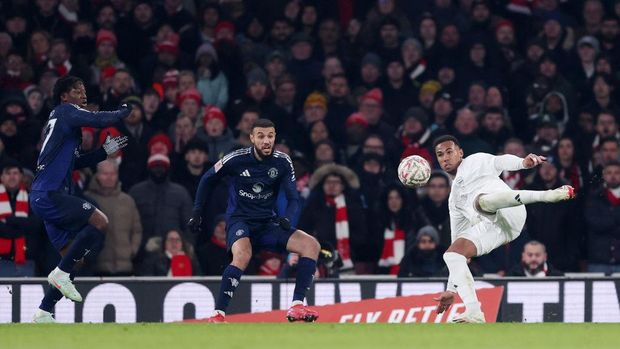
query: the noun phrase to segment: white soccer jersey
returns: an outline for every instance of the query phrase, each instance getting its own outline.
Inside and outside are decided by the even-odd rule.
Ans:
[[[481,194],[512,190],[509,186],[500,179],[499,175],[505,170],[513,171],[523,169],[523,159],[512,155],[495,156],[487,153],[475,153],[463,159],[453,180],[449,200],[449,208],[452,242],[466,230],[483,221],[491,223],[505,233],[510,233],[516,229],[520,231],[526,216],[524,205],[499,210],[496,215],[483,215],[475,209],[474,202],[477,196]],[[480,253],[487,252],[491,251],[478,251]]]

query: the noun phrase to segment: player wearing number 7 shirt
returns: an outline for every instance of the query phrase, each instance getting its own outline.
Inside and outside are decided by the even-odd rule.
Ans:
[[[81,302],[82,298],[72,282],[74,267],[90,250],[97,241],[103,237],[103,233],[108,223],[108,217],[89,202],[73,195],[71,176],[73,170],[95,165],[128,144],[126,136],[106,139],[101,149],[85,154],[80,153],[82,127],[92,127],[101,128],[110,126],[131,114],[131,107],[124,105],[119,110],[111,112],[92,112],[82,109],[86,104],[87,98],[83,80],[73,76],[64,76],[56,82],[53,92],[53,101],[56,106],[50,114],[44,133],[44,138],[37,165],[37,169],[30,197],[30,204],[33,212],[43,219],[50,240],[61,256],[59,264],[48,276],[48,281],[52,287],[46,292],[38,311],[32,321],[38,323],[55,322],[52,312],[56,303],[64,296],[75,302]]]
[[[457,292],[465,304],[466,308],[465,312],[456,316],[454,322],[471,322],[475,323],[486,322],[475,292],[473,277],[467,265],[467,259],[487,254],[496,248],[510,242],[519,236],[526,219],[526,210],[523,205],[540,202],[552,203],[574,198],[574,189],[567,185],[552,190],[540,191],[513,190],[498,177],[504,171],[513,171],[532,168],[546,161],[545,157],[533,154],[522,158],[512,155],[496,156],[484,153],[477,153],[464,158],[463,152],[457,139],[449,134],[437,138],[434,143],[434,150],[441,168],[451,176],[452,180],[451,192],[448,200],[452,240],[452,244],[443,256],[449,271],[447,290],[436,299],[439,303],[437,312],[441,313],[447,310],[453,302]]]

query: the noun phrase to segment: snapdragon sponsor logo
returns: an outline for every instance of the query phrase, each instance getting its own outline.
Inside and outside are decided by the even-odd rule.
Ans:
[[[262,200],[271,198],[273,196],[273,192],[269,192],[257,194],[249,193],[243,190],[239,190],[238,192],[239,196],[248,198],[252,200]]]

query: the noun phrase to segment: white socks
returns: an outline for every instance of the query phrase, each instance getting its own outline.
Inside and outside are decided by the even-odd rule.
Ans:
[[[490,213],[494,213],[499,209],[534,203],[541,202],[552,202],[553,196],[552,190],[541,191],[519,190],[508,190],[506,191],[480,195],[478,199],[478,206],[484,211]]]
[[[449,270],[449,281],[448,290],[456,290],[466,306],[466,311],[471,312],[480,312],[480,305],[475,290],[473,277],[467,265],[467,260],[463,255],[452,252],[447,252],[442,256]]]

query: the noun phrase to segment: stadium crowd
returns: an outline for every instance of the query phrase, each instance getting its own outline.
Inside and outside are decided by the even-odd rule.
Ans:
[[[447,133],[457,135],[466,155],[478,152],[524,156],[530,152],[547,156],[549,161],[535,170],[503,173],[502,178],[514,189],[546,190],[568,184],[577,188],[578,200],[554,204],[529,205],[527,223],[519,239],[469,264],[475,275],[487,274],[533,276],[560,275],[565,272],[620,272],[620,69],[620,0],[425,0],[413,1],[381,0],[177,0],[143,1],[14,0],[0,2],[0,277],[47,275],[60,258],[50,244],[41,221],[28,209],[28,190],[36,171],[41,134],[51,110],[51,89],[58,78],[71,73],[85,80],[90,110],[114,110],[122,103],[132,103],[133,114],[111,129],[82,128],[82,152],[98,149],[108,136],[128,135],[130,145],[96,167],[73,172],[75,191],[96,204],[111,220],[99,249],[89,254],[82,275],[156,275],[160,276],[219,275],[228,263],[224,214],[228,195],[226,179],[217,187],[204,210],[203,234],[194,235],[186,228],[199,179],[221,157],[234,149],[250,146],[250,127],[257,118],[268,118],[277,125],[277,149],[291,155],[303,204],[294,225],[317,237],[322,246],[319,275],[330,276],[347,273],[424,277],[448,275],[441,257],[451,238],[447,201],[451,185],[448,175],[435,169],[426,187],[415,190],[402,187],[395,174],[400,159],[416,153],[438,168],[432,149],[432,139]],[[293,276],[297,257],[258,250],[246,274]]]

